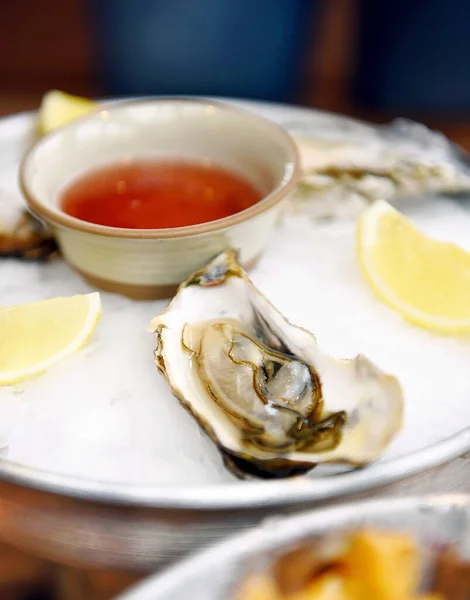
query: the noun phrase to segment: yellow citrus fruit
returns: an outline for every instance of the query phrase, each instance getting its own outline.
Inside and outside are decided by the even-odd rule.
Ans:
[[[91,294],[57,298],[15,306],[0,308],[0,385],[8,385],[43,372],[49,367],[84,346],[94,333],[101,316],[101,305],[99,292]]]
[[[44,135],[78,118],[87,114],[99,106],[94,102],[88,99],[72,95],[56,90],[52,90],[44,94],[38,114],[38,127],[40,135]]]
[[[357,223],[357,256],[365,277],[378,296],[410,321],[423,327],[445,333],[463,333],[470,332],[470,254],[455,244],[439,242],[421,233],[407,218],[383,201],[377,201],[360,216]]]

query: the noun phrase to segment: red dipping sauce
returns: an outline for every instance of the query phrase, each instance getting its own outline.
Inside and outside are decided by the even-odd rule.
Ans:
[[[67,214],[90,223],[119,228],[149,229],[172,228],[200,224],[230,216],[256,204],[263,197],[252,184],[235,173],[214,165],[179,161],[144,160],[131,163],[119,163],[91,171],[78,178],[62,192],[61,207]]]

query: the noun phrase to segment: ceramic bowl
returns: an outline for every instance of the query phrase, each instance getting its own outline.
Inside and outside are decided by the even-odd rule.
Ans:
[[[157,572],[133,588],[118,596],[115,600],[238,600],[242,596],[236,593],[245,578],[267,567],[284,552],[337,532],[345,532],[365,527],[411,534],[416,540],[421,556],[421,568],[423,588],[428,588],[434,578],[435,561],[440,550],[447,545],[452,546],[465,561],[470,560],[470,496],[463,494],[395,498],[391,497],[379,500],[348,503],[331,508],[311,510],[294,516],[281,516],[268,518],[256,527],[228,539],[192,556],[164,571]],[[463,584],[465,569],[453,569],[457,588]],[[320,593],[316,598],[345,598],[346,594],[336,595],[334,590],[328,595]],[[299,599],[314,598],[313,594],[299,593],[291,596]],[[380,593],[363,599],[386,597]],[[465,598],[456,592],[452,599]],[[258,598],[268,598],[260,592]]]
[[[50,227],[67,262],[95,287],[140,299],[162,298],[171,296],[180,282],[220,251],[230,246],[238,249],[242,261],[249,267],[260,255],[272,236],[285,199],[299,180],[299,165],[296,147],[289,134],[277,125],[250,112],[212,101],[174,99],[149,99],[118,103],[101,109],[58,130],[39,140],[25,155],[20,168],[20,184],[30,209]],[[259,202],[245,210],[225,218],[197,225],[167,229],[123,229],[92,224],[67,215],[60,207],[61,190],[76,177],[91,169],[118,161],[152,157],[209,161],[238,173],[257,187],[263,196]]]

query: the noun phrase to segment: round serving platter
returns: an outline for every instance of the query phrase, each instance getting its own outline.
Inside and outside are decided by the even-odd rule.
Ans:
[[[470,380],[466,374],[470,348],[470,340],[440,336],[411,326],[384,305],[368,290],[354,258],[354,220],[315,222],[303,216],[289,216],[250,276],[258,287],[292,322],[312,330],[325,351],[344,358],[363,353],[385,370],[397,376],[405,389],[405,427],[380,461],[362,470],[318,469],[303,477],[273,481],[239,481],[227,472],[215,448],[174,398],[153,366],[154,337],[145,332],[150,319],[164,308],[166,301],[138,302],[103,292],[103,319],[89,347],[35,380],[0,390],[0,537],[63,562],[146,569],[163,564],[233,530],[250,525],[281,508],[288,510],[380,486],[447,462],[470,450]],[[0,306],[50,297],[92,291],[62,260],[42,264],[5,260],[0,261]],[[425,198],[403,207],[423,230],[439,238],[455,241],[470,250],[470,210],[447,198]],[[0,202],[21,203],[17,182],[18,162],[34,136],[34,113],[7,117],[0,121]],[[326,132],[337,138],[349,133],[369,135],[367,125],[338,116],[300,108],[245,102],[238,103],[288,127],[293,133]]]

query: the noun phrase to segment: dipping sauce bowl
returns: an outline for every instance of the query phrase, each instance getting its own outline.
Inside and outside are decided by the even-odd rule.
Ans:
[[[138,299],[170,298],[182,280],[228,246],[239,250],[241,261],[248,267],[256,261],[272,237],[285,199],[298,183],[300,169],[295,142],[281,127],[255,114],[220,103],[196,99],[171,99],[136,100],[113,104],[65,126],[39,140],[25,155],[20,168],[20,184],[31,211],[49,226],[66,261],[94,286]],[[130,164],[135,161],[158,160],[183,161],[217,166],[237,174],[259,191],[261,199],[244,210],[223,218],[189,226],[155,229],[137,229],[114,227],[88,222],[67,214],[61,206],[62,190],[89,171],[115,164]]]

